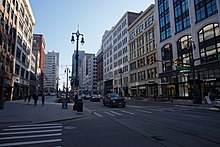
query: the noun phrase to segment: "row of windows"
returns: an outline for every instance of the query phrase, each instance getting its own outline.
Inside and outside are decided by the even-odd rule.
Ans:
[[[146,71],[144,70],[145,71],[141,71],[137,73],[130,74],[130,81],[131,83],[143,81],[157,78],[158,77],[157,70],[156,68],[151,68],[153,69],[150,69]]]
[[[188,0],[174,0],[174,9],[175,25],[175,29],[176,33],[178,33],[190,27],[191,26],[189,12],[189,6]],[[168,0],[164,0],[164,1],[159,0],[158,3],[159,16],[160,34],[160,41],[166,40],[167,38],[171,37],[170,21],[169,8],[169,4]],[[197,23],[209,17],[218,12],[217,7],[216,0],[194,0],[195,4],[196,23]]]
[[[144,27],[144,25],[145,24],[145,28],[145,29],[149,27],[153,24],[154,20],[154,16],[149,16],[145,21],[145,23],[144,23],[143,24],[143,22],[139,24],[139,26],[132,30],[130,34],[129,35],[129,40],[132,40],[133,39],[139,34],[143,31]]]
[[[220,31],[219,24],[215,23],[216,24],[210,24],[201,29],[198,33],[198,40],[199,48],[198,46],[200,57],[198,60],[202,61],[201,62],[201,64],[207,63],[215,61],[220,60]],[[191,60],[192,56],[192,50],[196,48],[195,44],[192,39],[192,36],[183,36],[183,37],[179,39],[177,43],[178,59],[180,59],[180,63],[194,65],[194,60]],[[161,50],[162,60],[168,62],[163,62],[163,71],[168,71],[172,70],[173,62],[173,54],[172,49],[173,49],[171,44],[166,44]]]

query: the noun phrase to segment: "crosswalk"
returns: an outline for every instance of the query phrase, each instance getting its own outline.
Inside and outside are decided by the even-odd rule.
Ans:
[[[99,117],[102,117],[106,115],[111,116],[115,116],[113,117],[117,116],[128,115],[133,115],[137,113],[143,113],[148,114],[164,112],[169,112],[180,111],[184,111],[189,110],[189,108],[179,107],[170,107],[172,108],[166,107],[154,107],[156,108],[150,107],[146,110],[147,109],[142,109],[139,107],[132,107],[135,109],[124,110],[126,109],[116,109],[110,110],[112,109],[107,109],[104,111],[103,112],[93,111],[92,114]]]
[[[41,144],[46,144],[47,146],[50,144],[54,143],[58,146],[61,141],[62,143],[62,137],[61,139],[62,133],[62,124],[48,123],[50,124],[39,124],[19,125],[9,126],[6,128],[2,128],[4,129],[0,130],[0,147],[20,146],[27,146]]]

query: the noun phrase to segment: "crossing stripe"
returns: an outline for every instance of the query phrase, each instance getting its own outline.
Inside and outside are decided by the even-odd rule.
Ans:
[[[116,116],[113,114],[105,111],[106,114],[113,116]]]
[[[120,111],[122,112],[133,115],[134,113],[123,110]]]
[[[152,112],[144,110],[136,109],[136,111],[147,113],[150,113],[148,114],[152,113]]]
[[[96,115],[96,116],[103,117],[102,115],[95,112],[92,113]]]
[[[51,132],[60,132],[63,130],[61,129],[54,129],[52,130],[46,130],[36,131],[32,131],[18,132],[12,132],[4,133],[0,133],[0,135],[6,135],[19,134],[25,134],[38,133]]]
[[[26,130],[32,130],[45,129],[49,129],[54,128],[52,129],[58,128],[62,128],[62,126],[50,126],[48,127],[36,127],[22,128],[13,128],[7,129],[3,129],[3,131],[13,131]]]
[[[28,127],[41,126],[60,126],[62,124],[32,124],[30,125],[19,125],[9,126],[10,128],[17,127]]]
[[[6,137],[1,137],[0,140],[4,140],[17,139],[22,139],[26,138],[24,139],[28,138],[32,138],[45,137],[59,136],[63,135],[61,134],[63,133],[58,133],[54,134],[49,134],[35,135],[24,136],[20,136]]]
[[[45,143],[60,142],[63,140],[61,139],[52,139],[50,140],[46,140],[32,141],[20,142],[8,143],[0,144],[0,147],[17,146],[20,145],[29,145],[34,144]]]
[[[112,111],[110,111],[111,113],[121,116],[122,114]]]

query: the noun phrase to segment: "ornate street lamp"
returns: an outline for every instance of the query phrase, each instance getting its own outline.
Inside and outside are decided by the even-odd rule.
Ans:
[[[79,56],[78,49],[79,37],[82,36],[81,38],[81,42],[82,46],[85,42],[84,41],[83,34],[79,33],[79,31],[78,29],[76,33],[72,33],[71,42],[73,45],[75,41],[74,36],[75,34],[76,38],[76,42],[77,40],[76,45],[76,53],[75,58],[76,62],[76,66],[75,81],[75,86],[77,90],[79,86],[78,70],[78,64]]]
[[[79,105],[79,103],[78,99],[79,95],[78,88],[79,90],[79,83],[78,68],[79,52],[78,53],[79,47],[78,48],[79,44],[78,46],[79,42],[79,38],[81,35],[81,42],[82,46],[85,42],[84,41],[83,34],[79,33],[79,31],[78,29],[76,33],[72,33],[71,40],[71,41],[74,45],[75,40],[74,37],[75,34],[76,38],[76,53],[75,57],[76,63],[76,67],[75,71],[76,69],[75,78],[75,85],[77,92],[75,94],[75,102],[73,108],[73,110],[78,110],[76,111],[82,111],[83,103],[81,100],[81,110],[80,110]]]

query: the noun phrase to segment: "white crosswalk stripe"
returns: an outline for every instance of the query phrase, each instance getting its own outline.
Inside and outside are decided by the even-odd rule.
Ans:
[[[122,112],[133,115],[134,113],[128,111],[122,110],[120,111]]]
[[[103,117],[104,116],[96,112],[94,112],[92,113],[99,117]]]
[[[51,146],[49,144],[53,143],[57,143],[62,142],[62,137],[61,139],[62,133],[62,125],[60,124],[34,124],[29,125],[22,125],[10,126],[7,128],[2,129],[0,132],[0,147],[13,146],[27,146],[39,144],[45,144],[49,146]]]

